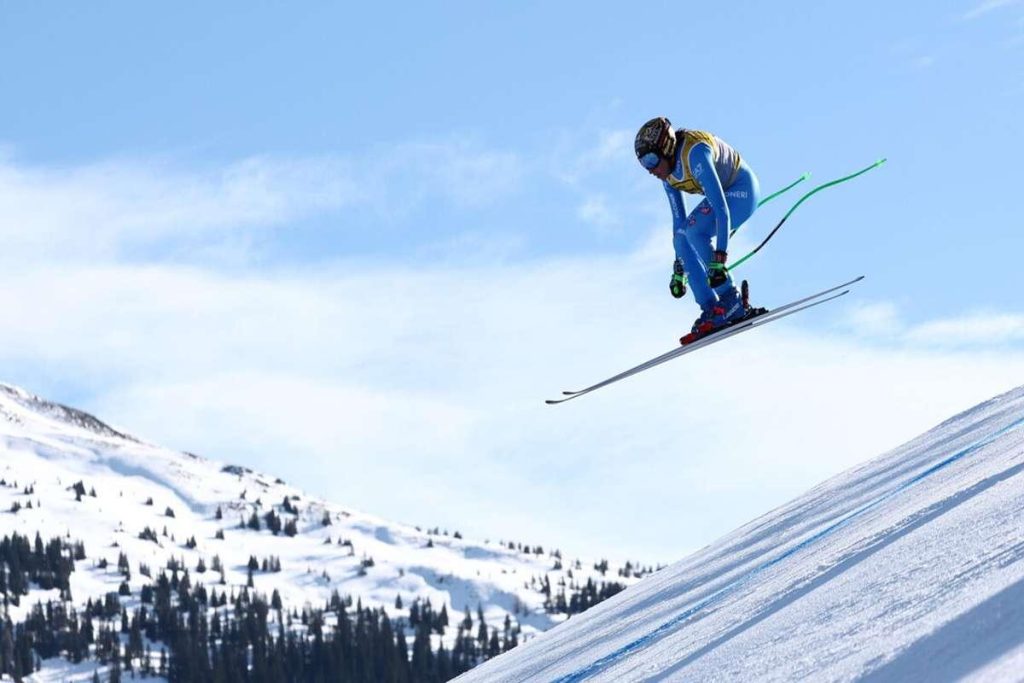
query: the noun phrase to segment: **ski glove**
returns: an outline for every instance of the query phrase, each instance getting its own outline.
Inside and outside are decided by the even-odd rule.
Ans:
[[[673,266],[673,275],[670,284],[670,291],[673,297],[677,298],[682,298],[687,293],[686,281],[684,269],[681,260],[675,259]]]
[[[727,269],[725,265],[727,258],[727,252],[716,250],[714,253],[712,262],[708,266],[708,283],[713,288],[723,285],[727,282]]]

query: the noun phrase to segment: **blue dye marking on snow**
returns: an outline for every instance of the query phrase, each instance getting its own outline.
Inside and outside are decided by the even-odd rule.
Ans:
[[[939,471],[988,445],[996,439],[1024,425],[1023,417],[991,435],[969,446],[918,474],[892,490],[852,511],[826,528],[810,536],[778,556],[756,567],[746,574],[704,598],[647,634],[582,668],[558,679],[554,683],[571,683],[583,680],[611,664],[655,641],[704,608],[712,605],[734,592],[755,577],[833,533],[861,515]]]

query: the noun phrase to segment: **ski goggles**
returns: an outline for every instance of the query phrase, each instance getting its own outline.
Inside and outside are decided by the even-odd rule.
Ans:
[[[652,170],[661,162],[661,158],[656,152],[649,152],[638,158],[643,167],[648,170]]]

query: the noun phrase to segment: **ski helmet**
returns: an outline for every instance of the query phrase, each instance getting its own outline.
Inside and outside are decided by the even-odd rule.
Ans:
[[[675,150],[676,136],[669,119],[662,117],[657,117],[646,122],[637,133],[635,140],[635,152],[639,161],[646,169],[651,170],[662,160],[671,159]]]

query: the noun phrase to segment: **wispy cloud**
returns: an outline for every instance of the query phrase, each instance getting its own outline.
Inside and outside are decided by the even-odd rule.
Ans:
[[[517,191],[525,171],[516,154],[474,148],[463,143],[443,144],[408,143],[394,146],[388,153],[360,159],[329,157],[296,158],[252,157],[212,169],[197,169],[162,159],[117,159],[75,167],[58,168],[18,164],[9,147],[0,158],[0,237],[5,245],[0,259],[16,262],[52,259],[85,261],[117,258],[155,244],[165,249],[182,242],[197,251],[236,248],[272,229],[283,229],[312,216],[321,216],[357,208],[382,215],[411,212],[428,201],[478,207]]]
[[[632,141],[635,132],[624,130],[580,130],[577,135],[556,145],[549,163],[553,175],[569,185],[578,185],[589,177],[606,172],[610,169],[617,171],[624,169],[635,170],[635,163],[632,159]],[[622,164],[622,160],[630,160],[628,164]]]
[[[891,302],[860,305],[848,311],[845,323],[849,329],[857,332],[860,336],[876,340],[925,348],[974,348],[981,347],[1000,348],[1006,345],[1024,341],[1024,314],[1000,313],[981,311],[972,311],[959,316],[935,319],[910,325],[903,323],[899,308]]]
[[[429,197],[436,197],[464,207],[475,207],[487,204],[517,191],[526,173],[522,159],[516,153],[487,149],[468,140],[448,143],[409,143],[394,145],[376,159],[360,164],[360,173],[366,184],[376,189],[380,197],[387,197],[386,205],[393,209],[397,203],[407,209]]]
[[[579,550],[671,560],[680,548],[700,545],[823,478],[923,430],[951,413],[1011,387],[1024,372],[1019,319],[939,320],[902,328],[897,307],[883,303],[853,309],[853,326],[823,327],[838,305],[741,337],[565,406],[547,407],[542,399],[602,378],[669,349],[695,315],[692,300],[671,300],[666,291],[668,236],[662,224],[635,251],[527,261],[492,259],[451,266],[428,262],[415,269],[351,259],[274,272],[53,258],[53,252],[22,250],[23,268],[0,268],[3,377],[43,393],[69,387],[102,416],[155,441],[266,469],[316,493],[410,522],[447,524],[481,535],[504,535],[558,544],[581,538]],[[144,182],[115,173],[18,169],[7,162],[9,202],[15,186],[36,189],[38,201],[103,198],[89,215],[122,227],[108,238],[115,247],[155,219],[160,235],[186,219],[163,219],[163,206],[214,231],[252,232],[306,214],[328,214],[373,192],[357,182],[336,185],[345,165],[277,167],[262,173],[242,165],[236,173],[141,173]],[[477,164],[421,148],[425,158],[452,159],[453,179],[516,165],[498,154]],[[70,212],[51,219],[70,240],[89,225]],[[253,198],[251,187],[271,191],[303,184],[274,202]],[[674,520],[706,518],[712,509],[714,521],[683,533]],[[44,224],[27,221],[5,226],[12,238]],[[201,209],[173,206],[182,187]],[[977,339],[968,347],[935,342],[973,334]],[[447,180],[424,190],[440,201],[463,201],[440,194]],[[724,507],[714,487],[729,487],[731,505]],[[486,230],[473,237],[476,249],[487,250]],[[758,300],[778,300],[767,281]],[[673,545],[660,552],[654,539]]]
[[[1021,3],[1021,0],[984,0],[977,4],[971,9],[962,15],[963,20],[971,20],[998,10]]]
[[[17,165],[9,159],[0,160],[0,233],[5,245],[5,255],[74,258],[112,257],[123,248],[172,237],[186,239],[205,234],[261,229],[359,201],[360,193],[349,163],[325,159],[295,160],[247,159],[213,171],[182,170],[167,162],[122,160],[61,169]]]
[[[898,308],[893,303],[885,302],[886,303],[863,304],[854,306],[847,314],[847,320],[850,327],[865,334],[880,335],[890,335],[900,327]]]
[[[913,327],[907,330],[904,336],[907,341],[922,344],[952,346],[975,345],[1000,345],[1008,343],[1024,341],[1024,315],[996,314],[984,314],[974,313],[960,318],[930,321]]]
[[[1024,371],[1024,353],[1014,349],[945,348],[926,336],[947,334],[944,322],[900,331],[900,344],[880,336],[873,345],[848,332],[802,331],[811,317],[763,329],[556,409],[541,402],[564,388],[577,388],[667,350],[693,317],[692,302],[672,300],[664,291],[665,264],[640,254],[418,270],[413,278],[400,267],[352,263],[290,273],[238,275],[177,267],[67,267],[0,275],[3,366],[41,379],[57,375],[92,393],[86,406],[146,438],[272,471],[307,489],[415,523],[443,523],[484,534],[526,535],[548,544],[583,537],[581,552],[617,547],[627,554],[668,560],[675,552],[655,553],[651,539],[673,539],[688,547],[706,541],[825,477],[918,433],[951,413],[1013,386]],[[683,535],[672,520],[698,517],[711,508],[719,512],[697,535]],[[895,310],[882,305],[858,311],[859,318],[887,328]],[[732,489],[730,510],[721,511],[712,484]],[[642,512],[599,501],[642,499],[647,503]],[[382,491],[403,490],[381,510]],[[584,501],[567,493],[583,487],[590,492]],[[674,473],[655,480],[640,472]],[[729,434],[727,454],[716,436]],[[647,529],[646,542],[629,530]]]
[[[937,63],[938,59],[934,53],[935,46],[918,38],[907,38],[895,43],[890,46],[889,51],[892,55],[893,62],[903,68],[908,68],[915,71],[929,69]]]
[[[619,220],[615,213],[609,206],[607,198],[601,195],[593,195],[585,199],[578,210],[578,214],[581,220],[585,222],[601,228],[608,228],[617,224]]]

